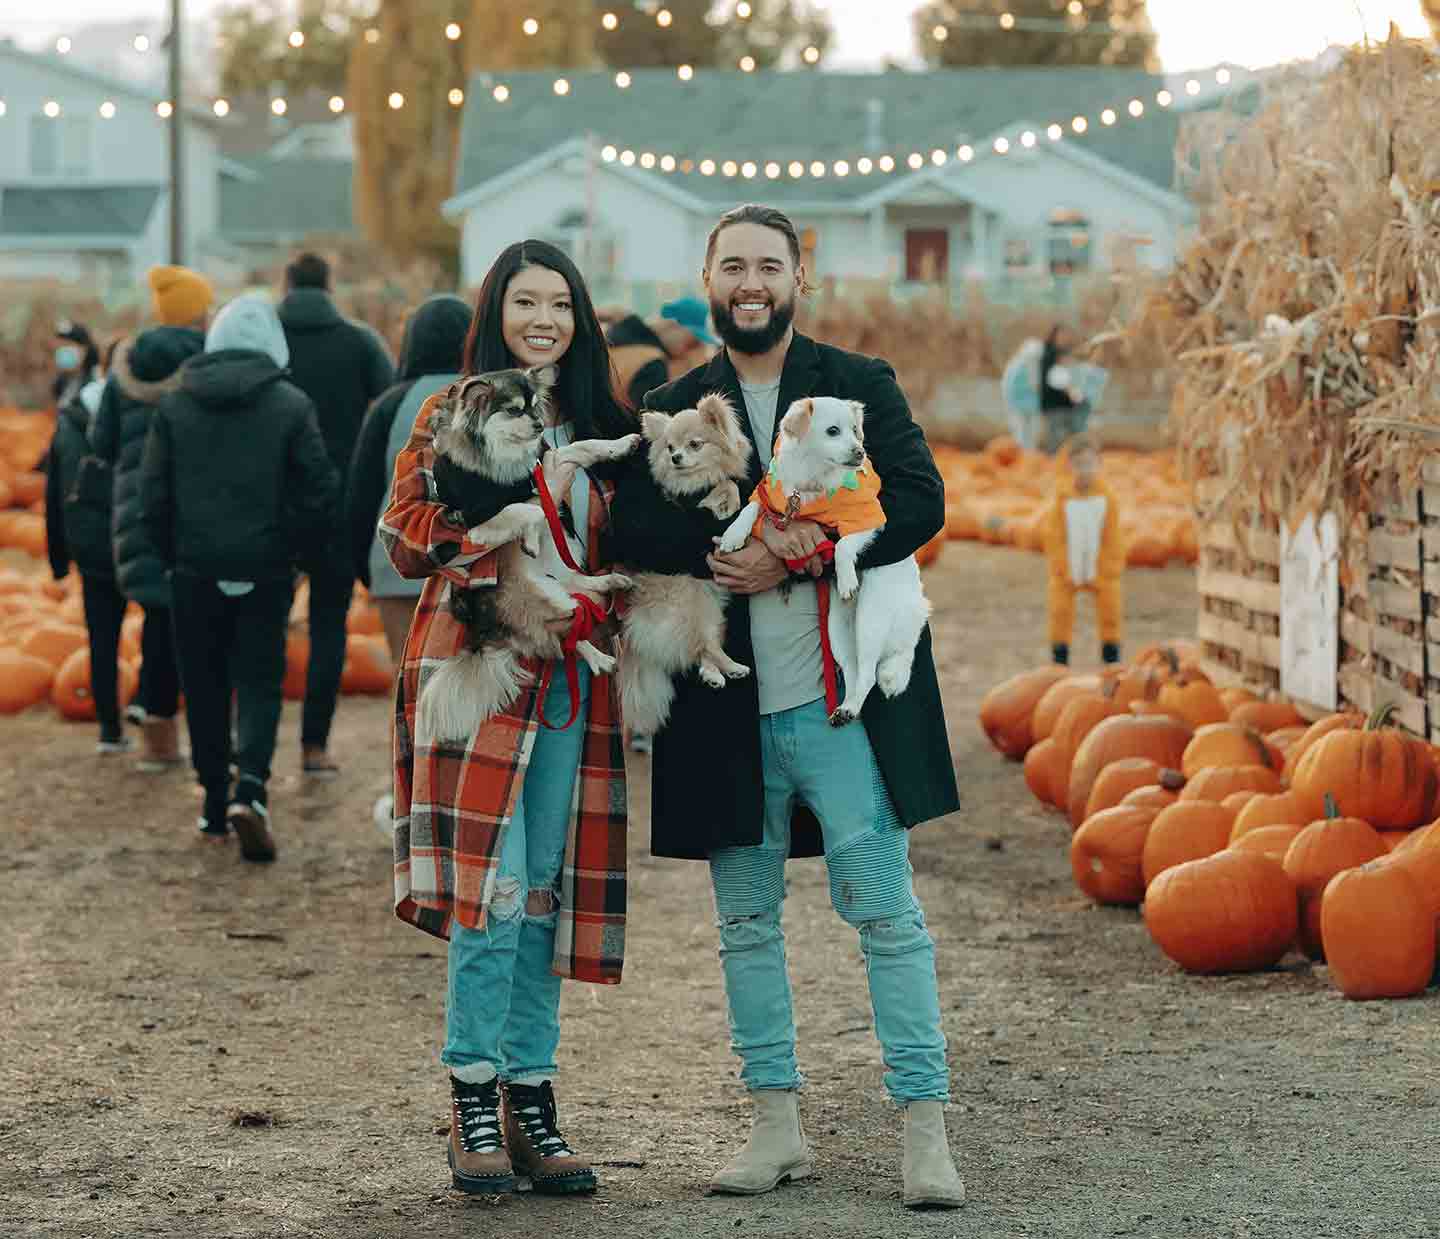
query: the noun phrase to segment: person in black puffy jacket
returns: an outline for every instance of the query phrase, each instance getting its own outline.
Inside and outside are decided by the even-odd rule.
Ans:
[[[319,553],[334,540],[339,489],[311,404],[285,372],[289,353],[276,311],[264,296],[252,293],[232,301],[217,317],[208,334],[205,353],[185,366],[179,390],[160,402],[146,445],[143,464],[143,512],[145,528],[170,572],[176,633],[194,768],[206,796],[201,832],[223,838],[233,827],[246,860],[269,861],[276,857],[266,793],[282,704],[286,628],[293,597],[295,556]],[[238,705],[235,788],[230,789],[232,689]]]
[[[372,328],[343,318],[329,294],[329,267],[323,258],[306,252],[286,267],[286,293],[278,308],[289,350],[292,381],[313,400],[328,454],[340,478],[342,493],[365,411],[394,381],[394,368],[386,348]],[[349,555],[340,538],[302,565],[310,579],[309,622],[311,649],[301,727],[302,772],[316,776],[334,776],[339,770],[328,754],[328,741],[345,658],[346,625],[355,579]]]
[[[97,469],[90,453],[89,430],[104,389],[104,376],[99,374],[78,391],[76,398],[59,409],[56,428],[48,453],[45,505],[48,556],[54,580],[65,579],[73,565],[80,575],[90,657],[91,683],[100,733],[96,752],[105,755],[129,751],[133,746],[123,732],[118,689],[118,650],[127,601],[116,586],[110,536],[112,497],[109,470]]]

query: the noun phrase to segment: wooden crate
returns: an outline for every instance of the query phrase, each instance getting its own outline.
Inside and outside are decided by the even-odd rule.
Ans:
[[[1440,462],[1436,462],[1432,484],[1381,497],[1367,516],[1368,537],[1349,537],[1341,572],[1337,698],[1340,706],[1368,712],[1381,702],[1395,702],[1397,722],[1419,735],[1429,737],[1431,716],[1440,732]],[[1240,520],[1202,523],[1198,534],[1201,552],[1198,574],[1200,609],[1197,626],[1207,672],[1218,685],[1241,685],[1260,694],[1280,692],[1280,532],[1277,520],[1254,515]],[[1217,494],[1218,481],[1202,480],[1195,489],[1201,505]],[[1296,701],[1299,712],[1313,719],[1326,711],[1316,703]]]

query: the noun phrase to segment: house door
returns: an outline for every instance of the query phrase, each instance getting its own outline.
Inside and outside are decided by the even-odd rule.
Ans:
[[[949,277],[949,230],[944,228],[907,228],[905,232],[905,279],[910,282],[934,283],[945,282]]]

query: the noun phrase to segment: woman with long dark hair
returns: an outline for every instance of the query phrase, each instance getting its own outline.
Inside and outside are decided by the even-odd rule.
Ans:
[[[624,762],[614,681],[578,665],[578,700],[573,707],[564,669],[530,665],[534,686],[462,744],[437,741],[416,728],[416,697],[432,670],[464,647],[465,633],[446,607],[451,589],[496,583],[498,558],[466,537],[514,497],[510,487],[467,495],[464,511],[442,504],[435,483],[432,420],[442,395],[423,405],[400,458],[378,534],[400,575],[426,580],[408,636],[396,693],[394,810],[395,898],[399,918],[449,940],[444,1061],[450,1072],[451,1122],[448,1150],[453,1182],[462,1191],[485,1194],[509,1191],[525,1176],[537,1193],[564,1194],[594,1191],[596,1175],[559,1133],[554,1096],[561,978],[618,984],[622,965],[626,815]],[[567,255],[550,244],[531,240],[510,245],[498,256],[481,288],[464,350],[464,373],[544,365],[559,367],[547,439],[552,445],[631,433],[637,425],[615,396],[607,345],[583,279]],[[609,521],[610,486],[581,471],[560,511],[586,543],[588,571],[603,572],[600,541]],[[448,567],[464,547],[467,567]]]

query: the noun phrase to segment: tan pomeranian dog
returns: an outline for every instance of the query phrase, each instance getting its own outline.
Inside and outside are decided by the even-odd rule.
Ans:
[[[683,575],[636,573],[622,620],[623,647],[617,676],[623,719],[635,734],[653,734],[667,722],[674,695],[673,677],[696,668],[701,679],[713,689],[750,674],[749,668],[732,660],[723,650],[726,631],[724,610],[730,594],[710,581]],[[695,407],[672,415],[647,410],[641,420],[651,474],[661,491],[679,504],[691,503],[726,521],[741,507],[738,483],[747,473],[752,448],[730,403],[720,394],[708,394]]]
[[[835,589],[829,612],[828,633],[834,658],[844,676],[845,696],[828,720],[837,727],[857,719],[871,690],[877,686],[887,698],[903,694],[911,678],[915,649],[931,612],[915,556],[858,571],[857,560],[884,528],[885,514],[879,501],[880,481],[864,449],[864,407],[859,402],[832,397],[814,397],[795,401],[782,418],[769,473],[717,544],[722,554],[739,550],[766,520],[782,526],[792,519],[810,519],[838,533],[834,549]]]
[[[630,578],[618,573],[591,575],[572,571],[561,558],[537,497],[510,503],[490,519],[467,531],[466,540],[487,550],[453,557],[447,566],[460,568],[494,551],[498,556],[496,584],[478,582],[467,588],[449,585],[449,612],[466,628],[466,647],[423,678],[417,705],[417,735],[440,741],[467,742],[485,720],[512,704],[532,679],[521,659],[555,660],[563,655],[561,640],[546,625],[573,616],[579,605],[573,595],[581,594],[598,603],[611,592],[629,588]],[[441,503],[462,509],[467,477],[524,491],[538,462],[549,495],[565,499],[577,469],[625,457],[642,443],[638,433],[615,440],[586,440],[545,451],[544,436],[549,392],[559,374],[553,366],[492,372],[463,378],[451,386],[435,419],[435,480]],[[616,660],[582,639],[575,648],[594,674],[610,674]],[[583,539],[567,530],[565,534],[573,562],[583,563]]]

